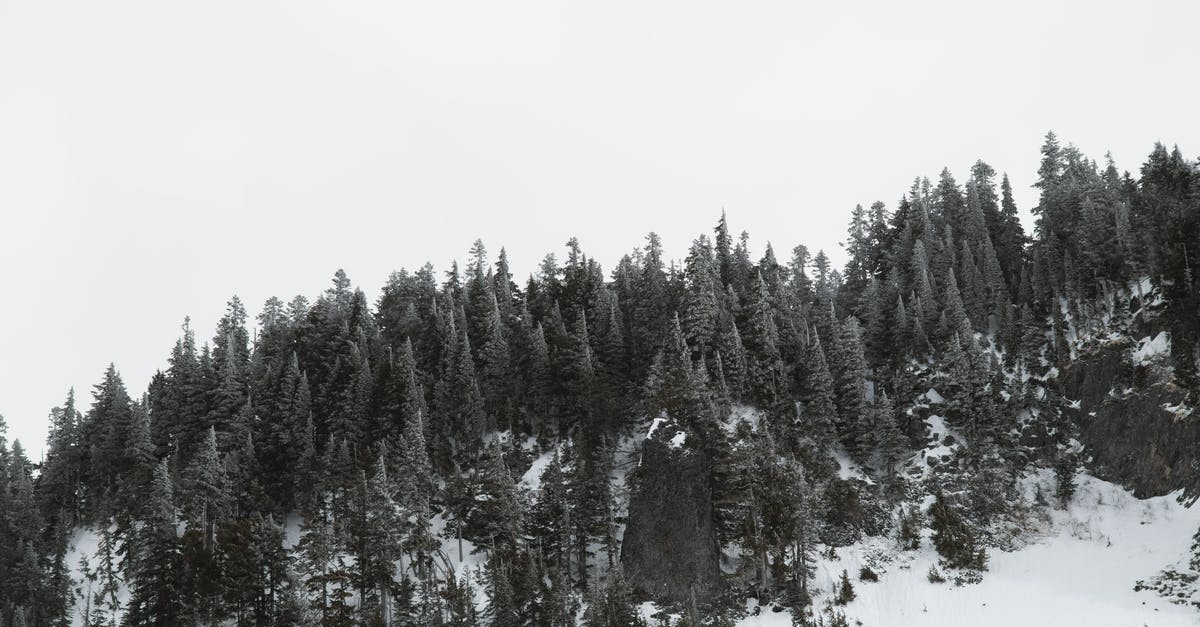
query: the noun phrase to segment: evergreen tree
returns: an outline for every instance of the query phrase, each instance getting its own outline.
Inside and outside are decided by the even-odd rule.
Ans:
[[[746,338],[749,370],[749,387],[754,399],[766,407],[773,408],[786,391],[783,379],[784,372],[779,346],[779,336],[765,281],[760,272],[756,277],[750,294],[748,330]]]
[[[749,373],[748,356],[737,327],[730,317],[720,335],[718,351],[721,355],[721,364],[730,393],[733,398],[741,400],[746,398]]]
[[[224,469],[217,448],[217,438],[215,429],[210,428],[207,440],[196,456],[186,472],[184,484],[185,489],[181,495],[184,506],[185,517],[190,528],[202,531],[205,550],[211,552],[215,546],[217,525],[228,516],[230,501]]]
[[[897,414],[894,403],[884,390],[879,390],[876,401],[874,431],[875,446],[879,453],[881,468],[885,481],[894,486],[899,466],[909,449],[908,437],[901,431],[897,423]]]
[[[583,624],[587,627],[639,627],[645,624],[638,613],[632,594],[625,579],[622,565],[618,564],[607,574],[605,585],[596,589],[589,599],[588,606],[583,616]]]
[[[175,624],[183,609],[179,603],[179,573],[180,547],[176,532],[175,506],[167,462],[163,460],[155,469],[149,494],[141,512],[141,526],[132,545],[134,549],[130,581],[130,599],[124,623],[131,625],[148,625]]]
[[[402,549],[403,512],[393,498],[394,487],[388,476],[383,456],[376,461],[371,477],[362,476],[359,483],[357,513],[349,527],[356,558],[354,567],[359,591],[359,611],[362,621],[367,622],[377,618],[386,623],[392,613],[395,588],[395,562],[401,559]]]
[[[844,605],[854,600],[856,597],[853,587],[848,577],[847,570],[844,569],[839,580],[835,602],[840,605]]]
[[[938,491],[929,513],[933,535],[933,543],[946,568],[982,570],[986,569],[986,553],[974,532],[958,510],[957,506],[951,502],[944,492]]]
[[[693,243],[686,262],[684,277],[687,290],[684,302],[682,321],[685,337],[694,355],[703,356],[710,354],[716,331],[718,312],[716,285],[718,274],[712,254],[712,250],[706,237],[702,236]]]
[[[834,378],[839,419],[839,436],[849,449],[860,455],[864,454],[871,448],[873,431],[866,403],[866,363],[860,328],[856,319],[851,317],[842,323],[838,338],[836,367]]]
[[[819,443],[831,443],[837,432],[836,428],[840,421],[834,394],[834,379],[829,371],[819,335],[813,330],[807,352],[807,375],[805,383],[805,434],[813,438]]]
[[[485,404],[485,410],[493,417],[500,415],[503,411],[504,404],[509,396],[509,383],[510,360],[509,346],[505,337],[506,330],[496,296],[489,291],[487,315],[481,329],[483,344],[479,352],[480,378]]]
[[[512,584],[510,580],[512,576],[511,569],[500,552],[494,552],[488,561],[486,570],[487,592],[488,602],[482,617],[493,627],[516,627],[520,622]]]

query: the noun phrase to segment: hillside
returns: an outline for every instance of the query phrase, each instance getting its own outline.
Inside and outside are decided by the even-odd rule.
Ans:
[[[34,464],[18,442],[0,441],[0,625],[733,625],[1182,624],[1196,619],[1200,513],[1188,507],[1200,494],[1197,421],[1200,284],[1191,264],[1200,239],[1200,167],[1158,144],[1136,177],[1097,163],[1048,134],[1042,150],[1036,229],[1024,232],[1007,179],[980,160],[962,185],[946,170],[935,182],[920,178],[893,209],[881,202],[851,211],[843,269],[798,244],[783,263],[770,243],[753,255],[749,233],[735,236],[725,214],[675,262],[654,233],[607,273],[571,239],[562,262],[553,253],[520,285],[502,247],[495,257],[477,240],[463,266],[395,271],[374,304],[339,270],[319,297],[270,298],[255,317],[234,296],[208,343],[187,322],[147,390],[128,390],[114,364],[84,401],[72,389],[52,412],[45,459]]]

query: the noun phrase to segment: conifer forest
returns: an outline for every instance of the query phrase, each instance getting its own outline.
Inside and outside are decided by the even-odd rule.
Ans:
[[[1158,503],[1178,517],[1200,494],[1200,352],[1200,162],[1159,142],[1140,165],[1097,160],[1050,133],[1045,136],[1036,181],[1013,181],[981,160],[968,170],[917,179],[892,201],[854,207],[847,216],[843,268],[803,244],[804,233],[749,234],[738,230],[736,212],[718,212],[686,251],[666,251],[657,234],[628,233],[631,251],[605,269],[574,240],[544,242],[550,252],[537,268],[512,268],[502,242],[476,241],[457,262],[395,270],[373,301],[340,269],[322,293],[269,299],[256,311],[233,296],[215,329],[195,329],[180,310],[181,331],[146,389],[132,389],[112,364],[89,390],[63,390],[40,459],[0,428],[0,627],[188,625],[590,626],[887,625],[862,618],[897,576],[949,594],[987,589],[991,577],[1061,520],[1096,505]],[[1147,602],[1200,607],[1200,526],[1188,521],[1177,562],[1130,574],[1120,589]],[[1039,191],[1032,222],[1023,225],[1011,190],[1019,184]]]

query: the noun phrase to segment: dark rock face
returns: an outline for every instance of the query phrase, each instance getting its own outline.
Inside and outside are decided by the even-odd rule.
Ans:
[[[1081,401],[1081,408],[1085,411],[1091,411],[1109,399],[1110,393],[1133,384],[1133,367],[1124,357],[1131,345],[1128,341],[1107,345],[1080,356],[1061,375],[1063,395],[1071,399]]]
[[[670,441],[675,432],[662,429],[643,444],[641,464],[635,473],[621,558],[626,575],[635,590],[656,600],[687,603],[694,589],[697,601],[705,604],[720,593],[719,551],[712,519],[712,500],[706,461],[701,452],[687,445],[677,446]]]
[[[1080,401],[1079,409],[1073,417],[1080,426],[1080,437],[1090,461],[1090,469],[1096,476],[1129,487],[1138,498],[1162,495],[1182,488],[1190,496],[1200,495],[1200,416],[1177,413],[1165,408],[1178,406],[1184,396],[1167,377],[1153,373],[1144,366],[1135,366],[1126,358],[1130,344],[1108,345],[1080,358],[1063,373],[1063,393],[1067,398]]]
[[[1200,422],[1191,417],[1180,419],[1162,407],[1177,404],[1182,395],[1162,385],[1130,394],[1127,398],[1104,403],[1097,408],[1095,417],[1084,420],[1081,435],[1088,453],[1092,458],[1092,468],[1096,475],[1127,486],[1140,498],[1162,495],[1181,488],[1191,495],[1200,494],[1200,456],[1196,447],[1200,440]]]

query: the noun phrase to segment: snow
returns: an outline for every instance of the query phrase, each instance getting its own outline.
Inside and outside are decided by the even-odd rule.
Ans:
[[[930,435],[938,441],[942,441],[949,432],[949,430],[945,422],[944,417],[935,414],[928,417],[924,420],[930,429]]]
[[[1169,351],[1170,347],[1169,335],[1165,331],[1158,333],[1152,340],[1149,336],[1142,338],[1139,342],[1138,347],[1134,350],[1131,356],[1134,364],[1144,364],[1152,360],[1157,356],[1165,354]]]
[[[852,479],[859,479],[870,485],[874,485],[874,480],[863,470],[861,466],[852,460],[847,452],[840,449],[831,451],[831,455],[839,466],[838,474],[840,478],[844,480]]]
[[[648,429],[645,437],[648,439],[652,438],[657,431],[664,423],[668,422],[668,419],[664,417],[658,417],[653,420]],[[686,433],[682,431],[677,431],[672,437],[668,443],[671,448],[679,448],[686,442]]]
[[[444,514],[437,514],[431,520],[431,529],[435,537],[439,539],[441,552],[458,577],[480,573],[487,560],[487,555],[485,551],[477,551],[477,547],[472,541],[465,539],[459,541],[454,528],[449,526]],[[479,581],[471,582],[478,587]]]
[[[941,404],[945,402],[944,396],[943,398],[935,389],[931,388],[926,392],[925,396],[929,401],[930,403],[937,404]]]
[[[911,474],[922,477],[928,476],[932,472],[933,466],[940,462],[953,457],[964,441],[959,433],[949,428],[944,417],[936,414],[932,414],[924,419],[928,429],[927,439],[929,443],[916,455],[915,466]],[[948,437],[953,439],[951,444],[945,444]],[[933,459],[937,460],[930,464]]]
[[[1192,536],[1200,522],[1200,508],[1190,510],[1177,503],[1175,494],[1140,501],[1118,486],[1081,473],[1077,493],[1068,510],[1053,509],[1042,533],[1030,544],[1013,552],[990,551],[988,568],[981,583],[962,586],[929,583],[926,573],[938,561],[927,536],[922,548],[887,561],[894,551],[890,539],[876,538],[837,551],[837,560],[820,559],[816,573],[817,607],[822,609],[832,597],[832,588],[844,569],[850,573],[857,597],[843,609],[851,625],[903,627],[971,627],[1086,625],[1093,627],[1169,627],[1200,624],[1200,616],[1194,608],[1172,604],[1151,592],[1134,592],[1134,582],[1151,577],[1188,551]],[[763,608],[760,615],[741,620],[739,627],[780,627],[791,625],[790,615]],[[1040,485],[1044,494],[1053,491],[1053,473],[1044,471],[1027,479],[1026,498],[1032,498],[1033,485]],[[868,563],[881,579],[878,583],[860,582],[857,577],[860,568]]]
[[[519,482],[520,486],[532,492],[540,491],[541,483],[541,477],[544,471],[552,460],[556,451],[552,450],[542,454],[534,459],[530,467],[522,476]]]
[[[1181,403],[1177,404],[1171,404],[1165,403],[1162,405],[1163,409],[1175,415],[1175,419],[1182,419],[1192,414],[1194,408],[1185,405]]]
[[[302,535],[302,528],[303,519],[299,514],[293,513],[287,516],[285,520],[285,533],[284,548],[288,550],[293,550],[299,545]]]
[[[71,615],[72,625],[85,626],[85,610],[87,597],[100,592],[100,582],[89,582],[84,573],[84,567],[91,571],[96,571],[102,562],[98,553],[101,536],[100,529],[90,528],[74,528],[68,542],[68,548],[65,559],[70,571],[72,583],[74,610]],[[118,585],[117,598],[120,608],[124,608],[129,599],[129,590],[123,579],[121,572],[117,570]],[[114,560],[119,564],[117,553],[121,548],[118,541],[114,546]],[[119,620],[123,612],[119,608],[113,618]]]
[[[744,421],[756,430],[762,419],[762,412],[756,408],[741,404],[734,404],[731,408],[730,414],[727,420],[722,425],[726,432],[731,435],[735,434],[738,424]]]

